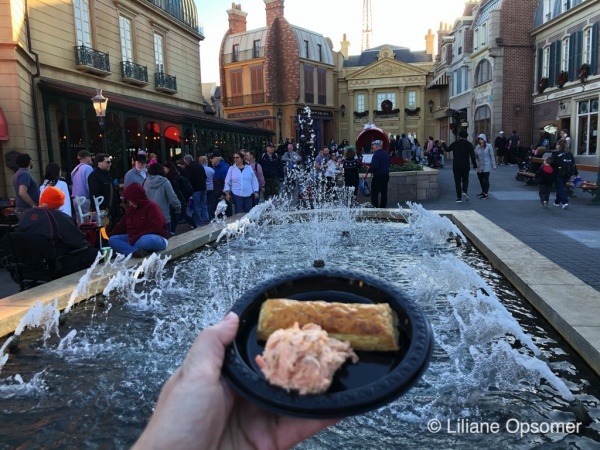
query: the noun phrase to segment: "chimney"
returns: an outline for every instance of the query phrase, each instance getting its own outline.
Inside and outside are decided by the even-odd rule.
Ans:
[[[425,37],[426,45],[426,54],[431,55],[435,54],[434,53],[434,39],[435,37],[433,33],[432,34],[432,29],[429,29],[428,32]]]
[[[241,10],[241,4],[232,3],[232,9],[227,10],[229,23],[229,30],[232,34],[245,32],[247,23],[246,19],[247,13]]]
[[[350,43],[347,39],[345,32],[343,35],[343,39],[340,43],[341,45],[340,52],[344,58],[344,59],[348,59],[349,47]]]
[[[279,17],[284,17],[284,0],[264,0],[266,7],[266,24],[267,28],[270,28],[275,19]]]

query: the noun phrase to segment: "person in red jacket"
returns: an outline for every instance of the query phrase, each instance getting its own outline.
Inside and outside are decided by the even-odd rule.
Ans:
[[[149,253],[164,250],[167,246],[169,235],[165,219],[158,204],[148,198],[143,187],[135,183],[128,186],[123,193],[123,200],[130,205],[126,210],[124,215],[111,232],[108,244],[115,252],[139,258],[144,257]]]

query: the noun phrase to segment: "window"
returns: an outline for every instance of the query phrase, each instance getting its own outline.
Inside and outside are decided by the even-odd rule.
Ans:
[[[492,77],[491,66],[490,62],[486,59],[480,61],[476,68],[475,73],[475,86],[480,85],[491,81]]]
[[[259,58],[260,56],[260,40],[254,40],[253,43],[253,58]],[[239,51],[239,46],[238,49]]]
[[[305,103],[314,103],[314,85],[313,66],[304,66],[304,83],[305,99]]]
[[[326,87],[327,75],[327,70],[319,68],[317,71],[317,82],[318,104],[321,105],[326,105],[327,103]]]
[[[322,56],[322,45],[320,44],[317,45],[318,51],[318,61],[322,62],[323,61]]]
[[[562,12],[566,12],[570,7],[570,0],[562,0]]]
[[[577,112],[578,136],[577,155],[596,155],[598,122],[598,98],[581,101],[577,103]]]
[[[127,18],[120,16],[119,18],[120,30],[121,50],[122,54],[121,56],[123,62],[133,62],[132,49],[131,26],[131,21]]]
[[[230,78],[230,90],[231,94],[230,97],[229,106],[239,106],[243,104],[242,72],[241,69],[239,70],[233,70],[229,72]]]
[[[415,109],[417,105],[416,96],[416,92],[414,91],[408,91],[408,96],[407,94],[408,102],[408,108],[413,109]]]
[[[396,94],[394,93],[378,93],[377,96],[377,107],[380,108],[384,100],[390,100],[392,103],[392,109],[393,109],[397,108],[396,101]]]
[[[543,49],[542,58],[542,71],[541,73],[542,77],[547,77],[549,76],[550,64],[550,47],[548,46]]]
[[[479,46],[479,38],[480,28],[476,28],[474,31],[473,42],[474,43],[473,48],[475,50],[477,50]]]
[[[487,45],[487,40],[488,42],[487,35],[487,25],[485,22],[481,27],[479,35],[480,42],[480,46],[484,47],[485,46]]]
[[[234,44],[232,47],[232,62],[238,62],[239,60],[239,44]]]
[[[569,68],[569,48],[570,46],[569,37],[567,37],[562,40],[561,62],[560,63],[561,70],[564,71],[568,72]]]
[[[263,66],[250,67],[251,83],[252,103],[264,103],[264,93],[263,70]]]
[[[88,0],[74,0],[74,11],[76,31],[77,45],[91,48],[90,21],[89,7]]]
[[[491,136],[491,111],[489,105],[482,105],[477,108],[475,112],[474,119],[475,123],[474,129],[479,131],[477,133],[482,133],[489,137]]]
[[[309,59],[309,42],[310,41],[306,40],[304,41],[305,57],[305,58]]]
[[[360,113],[365,111],[365,94],[357,94],[356,97],[357,100],[356,111]]]
[[[154,37],[154,41],[155,63],[157,72],[164,72],[164,57],[163,36],[155,32]]]
[[[588,28],[583,31],[582,54],[582,63],[591,64],[592,46],[592,28]]]
[[[461,55],[462,53],[463,35],[463,30],[459,30],[457,37],[457,55]]]

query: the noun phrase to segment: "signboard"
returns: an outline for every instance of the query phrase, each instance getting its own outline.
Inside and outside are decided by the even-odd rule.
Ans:
[[[272,117],[271,111],[267,110],[257,110],[255,111],[247,111],[235,113],[231,113],[227,114],[227,119],[249,119],[265,117]]]
[[[333,112],[329,111],[328,111],[311,110],[311,117],[333,118]],[[299,115],[304,114],[304,109],[302,108],[298,108],[296,114]]]

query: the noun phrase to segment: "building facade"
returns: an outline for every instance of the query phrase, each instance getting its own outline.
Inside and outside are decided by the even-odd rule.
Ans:
[[[228,12],[229,28],[222,40],[220,55],[220,67],[221,91],[225,118],[250,125],[262,127],[275,133],[275,142],[282,142],[286,137],[300,142],[299,116],[307,105],[312,111],[314,143],[317,148],[335,137],[337,114],[336,77],[332,42],[317,33],[290,24],[284,16],[284,0],[264,0],[266,7],[266,27],[252,30],[246,30],[246,13],[241,10],[241,5],[235,3]]]
[[[408,137],[423,139],[431,126],[432,120],[426,89],[428,78],[433,66],[433,34],[427,51],[413,52],[408,48],[386,45],[364,50],[360,55],[348,56],[346,50],[350,44],[346,41],[342,41],[342,50],[340,54],[338,86],[340,107],[346,119],[340,122],[339,136],[353,142],[366,124],[372,124],[393,136],[406,133]]]
[[[13,195],[11,155],[18,151],[30,152],[35,164],[34,175],[41,179],[47,162],[58,162],[66,175],[77,162],[76,153],[84,148],[94,153],[105,151],[113,156],[113,176],[120,179],[130,166],[132,156],[140,149],[156,153],[161,161],[188,153],[201,154],[216,146],[232,146],[243,139],[261,142],[272,136],[268,131],[217,118],[205,112],[201,89],[199,45],[203,38],[198,29],[196,8],[192,0],[120,0],[116,2],[101,0],[60,1],[52,5],[38,0],[0,0],[0,61],[3,82],[0,86],[0,99],[8,135],[0,142],[3,165],[0,196]],[[91,100],[99,88],[108,99],[104,128],[98,121]]]
[[[536,11],[533,35],[535,40],[536,56],[533,103],[533,119],[535,127],[543,127],[556,130],[565,128],[571,133],[571,149],[579,163],[597,164],[600,160],[598,148],[598,108],[600,96],[600,76],[598,72],[600,5],[600,0],[547,0],[539,4]]]

